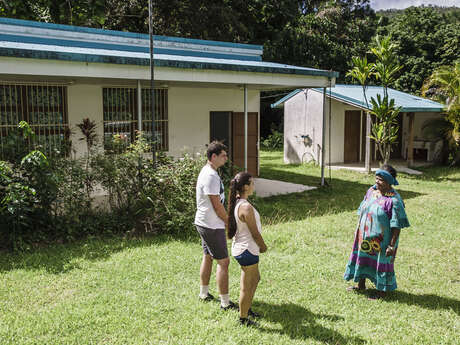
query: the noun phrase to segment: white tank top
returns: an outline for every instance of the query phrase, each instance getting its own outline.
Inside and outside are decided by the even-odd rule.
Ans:
[[[259,255],[260,251],[259,247],[253,238],[247,224],[239,219],[238,212],[240,206],[244,203],[249,203],[244,199],[239,199],[235,207],[234,214],[236,220],[237,228],[236,233],[233,239],[232,244],[232,256],[236,256],[240,255],[247,249],[251,254],[255,255]],[[257,228],[260,234],[261,228],[260,216],[257,210],[253,206]]]

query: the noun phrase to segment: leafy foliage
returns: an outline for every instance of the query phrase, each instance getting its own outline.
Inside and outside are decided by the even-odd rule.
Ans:
[[[277,129],[271,129],[271,134],[266,137],[262,142],[262,144],[266,149],[273,150],[281,149],[283,146],[284,138],[283,133],[276,130]]]
[[[91,150],[88,156],[78,160],[62,157],[49,158],[37,150],[30,151],[18,162],[8,162],[0,161],[0,233],[1,247],[17,250],[28,249],[35,245],[58,241],[71,241],[85,236],[109,233],[173,233],[192,230],[194,213],[195,185],[198,174],[205,162],[204,155],[191,156],[187,155],[177,160],[160,155],[156,166],[145,156],[149,146],[143,135],[139,133],[136,141],[123,152],[116,154],[101,154]],[[227,180],[230,176],[229,165],[223,173]],[[96,187],[101,192],[95,194]]]
[[[424,130],[436,138],[444,140],[446,148],[450,149],[451,165],[460,164],[460,61],[453,66],[442,66],[436,69],[432,74],[425,82],[422,88],[422,95],[430,95],[437,100],[446,104],[445,108],[446,118],[438,121],[431,121],[424,125]],[[445,164],[449,159],[448,154],[444,154],[444,160]]]
[[[400,74],[391,85],[400,90],[419,94],[425,80],[429,77],[433,70],[442,65],[452,65],[459,57],[458,47],[460,46],[460,28],[457,17],[441,12],[437,8],[431,7],[410,7],[378,28],[378,34],[390,35],[396,47],[395,53],[399,65],[403,66]]]

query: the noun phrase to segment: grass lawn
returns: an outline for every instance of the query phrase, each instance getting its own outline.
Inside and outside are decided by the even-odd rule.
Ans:
[[[351,248],[356,220],[356,210],[366,190],[373,182],[373,177],[353,172],[332,171],[331,187],[301,193],[255,200],[265,224],[263,233],[270,250],[261,256],[262,281],[256,293],[254,309],[264,315],[256,329],[237,326],[237,311],[222,312],[217,302],[202,303],[197,300],[199,286],[198,275],[201,253],[198,237],[194,233],[181,239],[174,239],[164,236],[142,239],[91,239],[71,245],[60,245],[16,255],[2,253],[0,257],[0,344],[322,344],[459,344],[460,326],[460,169],[426,168],[422,177],[401,174],[399,190],[406,204],[406,209],[412,227],[402,230],[398,255],[395,265],[399,289],[383,301],[368,301],[366,296],[348,292],[342,276]],[[318,185],[320,169],[314,166],[284,166],[281,152],[262,152],[261,177],[314,185]],[[239,287],[239,267],[232,258],[230,269],[230,297],[237,302]],[[213,274],[211,292],[217,295]]]

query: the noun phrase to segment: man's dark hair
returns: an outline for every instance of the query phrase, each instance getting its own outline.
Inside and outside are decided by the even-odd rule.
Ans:
[[[397,173],[395,169],[390,165],[388,164],[386,164],[382,166],[381,169],[387,171],[389,173],[395,178],[397,177]]]
[[[222,151],[227,151],[227,148],[222,142],[218,141],[213,141],[207,146],[207,150],[206,152],[208,160],[210,160],[213,154],[219,155]]]

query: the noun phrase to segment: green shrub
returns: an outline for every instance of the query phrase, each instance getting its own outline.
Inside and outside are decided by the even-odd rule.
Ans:
[[[22,250],[51,242],[66,242],[92,235],[99,235],[107,233],[141,233],[146,232],[176,234],[193,231],[193,222],[196,208],[195,203],[195,188],[197,177],[206,160],[205,155],[185,155],[177,161],[160,153],[155,167],[148,151],[150,147],[143,136],[139,134],[137,140],[121,154],[107,154],[95,153],[91,149],[83,159],[75,160],[61,156],[47,157],[39,150],[27,151],[22,158],[17,157],[11,162],[0,161],[0,247],[16,250]],[[97,185],[107,193],[108,206],[99,207],[94,204],[92,192]],[[231,165],[227,164],[220,172],[226,186],[232,176]]]
[[[276,150],[281,149],[283,148],[283,144],[284,138],[283,133],[278,131],[275,129],[271,129],[271,134],[267,136],[267,138],[262,141],[262,143],[263,147],[269,150]]]

